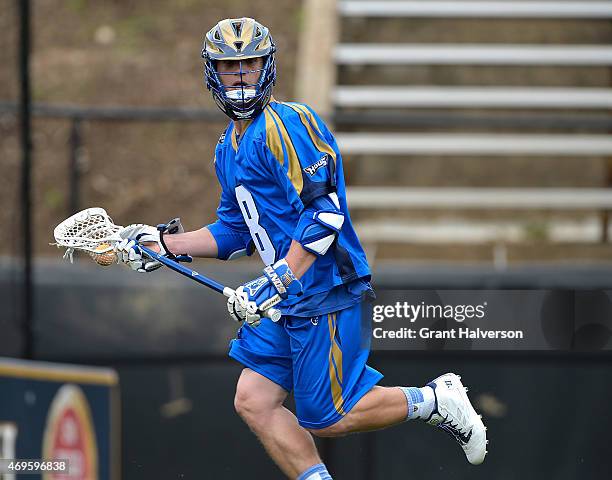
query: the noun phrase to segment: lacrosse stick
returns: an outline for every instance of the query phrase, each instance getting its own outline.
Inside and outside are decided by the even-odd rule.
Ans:
[[[98,207],[83,210],[73,215],[59,224],[54,230],[55,246],[67,248],[63,258],[73,260],[73,254],[75,250],[87,252],[98,264],[107,265],[117,262],[117,257],[114,249],[116,244],[124,239],[119,234],[125,228],[115,224],[105,210]],[[146,255],[176,272],[229,297],[235,294],[234,290],[220,283],[182,265],[176,261],[159,254],[144,246],[138,245],[139,249]],[[281,297],[277,295],[268,301],[262,311],[262,315],[276,322],[281,318],[281,311],[271,307],[281,301]],[[191,257],[179,257],[187,260]]]
[[[228,297],[234,295],[234,290],[221,284],[214,280],[204,276],[193,270],[184,266],[177,262],[146,247],[139,245],[138,248],[147,256],[158,261],[170,269],[214,290]],[[281,300],[280,295],[275,295],[262,306],[264,316],[276,322],[280,319],[281,313],[278,309],[270,308],[274,305],[278,304]]]

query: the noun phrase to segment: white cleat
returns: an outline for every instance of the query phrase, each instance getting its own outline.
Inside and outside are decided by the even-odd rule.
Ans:
[[[426,384],[433,389],[436,399],[436,404],[434,410],[426,423],[436,426],[452,436],[462,447],[469,462],[474,465],[481,464],[484,460],[487,450],[486,428],[471,404],[466,393],[467,389],[462,384],[459,376],[452,373],[447,373]]]

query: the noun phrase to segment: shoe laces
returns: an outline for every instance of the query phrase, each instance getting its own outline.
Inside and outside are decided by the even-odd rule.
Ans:
[[[458,423],[453,423],[453,421],[448,419],[448,414],[437,426],[455,439],[459,444],[463,445],[467,445],[472,435],[472,430],[466,433],[465,430],[460,427]]]

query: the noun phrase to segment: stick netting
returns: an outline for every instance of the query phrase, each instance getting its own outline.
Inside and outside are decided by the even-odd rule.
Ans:
[[[109,246],[104,249],[96,249],[97,254],[112,250],[115,242],[119,240],[117,233],[124,227],[115,225],[104,209],[100,208],[89,208],[76,214],[62,222],[54,231],[54,236],[58,246],[68,248],[65,255],[71,259],[74,249],[83,250],[91,252],[102,244],[107,243]]]

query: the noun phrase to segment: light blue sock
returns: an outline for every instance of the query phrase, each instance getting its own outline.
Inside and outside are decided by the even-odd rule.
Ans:
[[[435,406],[435,395],[433,389],[428,386],[422,388],[412,387],[398,387],[402,390],[406,397],[408,405],[408,412],[406,420],[417,419],[417,418],[426,419],[430,416]]]
[[[308,469],[299,476],[296,480],[332,480],[332,478],[328,472],[324,464],[320,463],[313,466]]]

